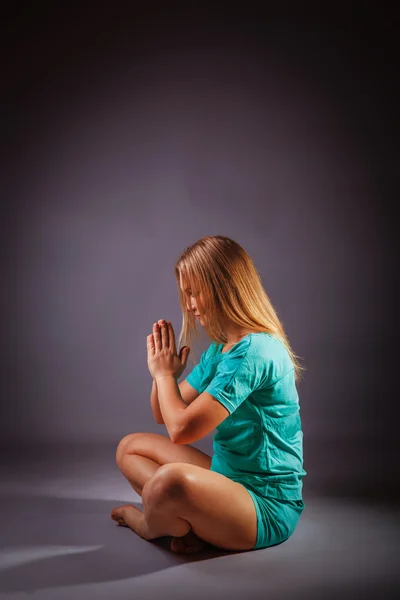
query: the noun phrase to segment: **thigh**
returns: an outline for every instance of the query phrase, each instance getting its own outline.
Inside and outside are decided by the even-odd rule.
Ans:
[[[205,453],[189,445],[179,444],[174,444],[169,437],[154,433],[140,433],[129,434],[122,439],[118,447],[117,454],[138,454],[147,457],[161,465],[178,462],[186,463],[198,466],[209,470],[211,466],[211,457]]]
[[[145,511],[151,512],[151,508],[159,506],[164,507],[166,498],[174,498],[176,515],[188,521],[193,532],[201,539],[215,546],[229,550],[250,550],[255,547],[257,540],[257,515],[252,499],[243,485],[232,480],[217,472],[202,469],[197,466],[181,463],[161,466],[152,479],[146,483],[143,489],[143,504]]]

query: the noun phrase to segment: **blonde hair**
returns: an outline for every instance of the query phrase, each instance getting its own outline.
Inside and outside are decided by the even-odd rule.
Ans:
[[[223,325],[226,320],[253,333],[263,332],[280,337],[286,347],[294,366],[296,380],[301,379],[304,368],[300,364],[299,357],[293,351],[278,315],[262,285],[261,278],[251,258],[241,246],[229,237],[218,235],[204,237],[186,249],[176,262],[175,271],[183,320],[178,342],[178,348],[188,345],[192,348],[193,334],[198,340],[199,336],[196,324],[196,318],[193,313],[187,306],[190,296],[187,291],[182,289],[186,284],[193,294],[198,295],[202,313],[206,313],[205,329],[209,337],[217,343],[224,345],[227,341]],[[192,361],[194,358],[191,350]]]

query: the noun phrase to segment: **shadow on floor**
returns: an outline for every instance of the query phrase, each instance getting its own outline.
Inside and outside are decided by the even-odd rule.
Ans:
[[[0,558],[0,592],[32,591],[60,586],[113,581],[151,573],[184,563],[193,562],[236,553],[211,546],[194,555],[182,555],[170,551],[170,536],[150,541],[143,540],[130,529],[118,526],[110,517],[111,509],[127,501],[99,501],[10,494],[2,494],[0,500],[2,539],[2,546]],[[142,509],[141,503],[135,503],[138,508]]]

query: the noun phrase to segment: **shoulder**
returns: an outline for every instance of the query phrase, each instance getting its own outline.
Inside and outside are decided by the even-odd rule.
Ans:
[[[280,358],[287,354],[288,354],[286,347],[282,339],[278,336],[264,332],[250,334],[249,349],[249,354],[255,357],[273,357]]]
[[[280,337],[269,333],[260,332],[256,334],[251,334],[251,342],[248,351],[248,360],[256,365],[273,365],[272,374],[273,378],[279,377],[291,370],[294,366],[288,351],[284,342]]]

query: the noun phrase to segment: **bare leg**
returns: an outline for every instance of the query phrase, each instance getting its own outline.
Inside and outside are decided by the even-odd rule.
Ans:
[[[137,492],[141,497],[143,487],[146,482],[151,479],[160,466],[157,462],[149,458],[136,454],[124,454],[118,462],[118,466],[123,475],[124,475],[136,493]]]
[[[160,466],[157,462],[152,459],[136,454],[124,454],[118,457],[117,463],[120,470],[126,478],[136,493],[142,496],[142,489],[146,482],[152,478]],[[194,553],[200,551],[209,545],[200,538],[191,530],[187,534],[182,537],[174,537],[171,541],[171,550],[178,553]],[[118,524],[123,525],[123,519],[120,519]]]
[[[255,505],[247,490],[243,485],[220,474],[192,464],[178,463],[164,465],[143,488],[143,513],[135,507],[125,506],[118,507],[112,511],[112,518],[136,532],[142,538],[150,540],[165,536],[172,536],[182,540],[192,529],[204,542],[226,550],[253,550],[257,539],[257,514]]]

